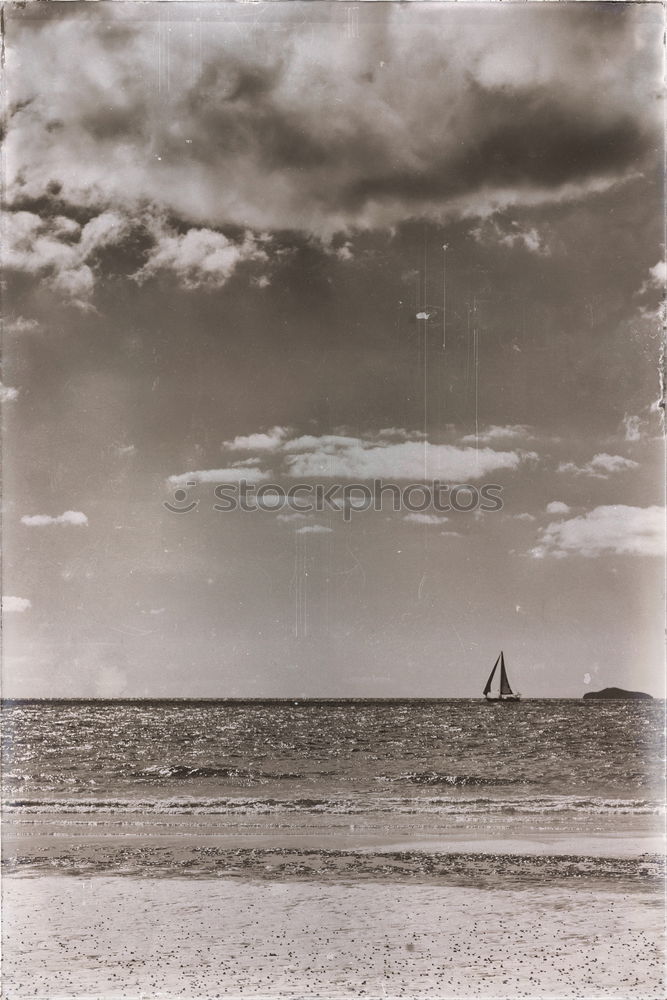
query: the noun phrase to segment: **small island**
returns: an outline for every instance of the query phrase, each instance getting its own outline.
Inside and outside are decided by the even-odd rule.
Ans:
[[[616,687],[609,687],[598,691],[586,692],[583,696],[583,700],[591,699],[628,700],[638,699],[653,700],[651,695],[643,692],[629,691]]]

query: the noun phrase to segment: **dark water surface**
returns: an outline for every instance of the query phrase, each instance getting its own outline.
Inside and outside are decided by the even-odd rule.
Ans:
[[[500,706],[471,700],[395,701],[264,702],[192,701],[82,702],[12,702],[3,707],[3,790],[6,813],[65,812],[89,814],[156,812],[220,815],[264,815],[293,813],[461,816],[523,815],[536,817],[563,814],[580,818],[660,815],[663,800],[665,710],[662,702],[534,700]]]

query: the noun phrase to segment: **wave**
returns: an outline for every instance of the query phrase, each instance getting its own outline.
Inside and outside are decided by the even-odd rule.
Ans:
[[[194,765],[168,764],[166,765],[154,765],[133,771],[128,776],[133,779],[149,780],[208,778],[239,779],[245,781],[296,780],[307,775],[291,772],[281,772],[259,771],[233,767],[218,767]],[[425,772],[408,772],[397,775],[377,775],[375,780],[382,783],[408,783],[422,785],[445,785],[458,787],[473,786],[503,786],[526,783],[522,777],[514,778],[485,777],[472,775],[445,774],[432,771]],[[317,772],[318,779],[335,772]]]
[[[557,796],[527,799],[493,799],[484,797],[461,799],[452,799],[444,797],[394,798],[364,796],[357,798],[303,798],[284,799],[249,797],[202,798],[186,797],[163,799],[84,798],[14,799],[4,802],[5,811],[29,814],[122,814],[129,813],[219,815],[273,815],[283,813],[308,813],[342,815],[383,814],[417,815],[422,814],[449,815],[493,814],[498,815],[530,814],[534,815],[569,812],[580,814],[617,815],[665,815],[663,804],[654,801]]]
[[[199,765],[167,764],[147,766],[119,776],[135,781],[161,783],[168,781],[183,781],[209,778],[226,780],[243,784],[264,784],[272,782],[318,779],[334,776],[340,781],[355,779],[333,771],[318,771],[313,774],[292,772],[266,771],[235,767],[223,767]],[[522,777],[508,778],[458,774],[448,774],[431,771],[416,771],[392,775],[376,775],[374,779],[378,784],[403,784],[456,787],[500,787],[526,784],[527,780]],[[17,785],[45,780],[45,775],[10,773],[4,775],[5,786]],[[71,775],[55,774],[50,776],[54,788],[60,783],[75,784],[78,779]]]
[[[378,776],[374,779],[379,782],[394,783],[407,783],[421,785],[446,785],[455,787],[478,786],[485,786],[496,787],[514,785],[527,783],[523,777],[509,778],[485,777],[472,775],[444,774],[436,772],[408,772],[394,776],[382,775]]]
[[[157,780],[161,781],[172,779],[180,780],[198,778],[213,778],[234,779],[250,782],[296,780],[304,776],[294,772],[278,772],[256,771],[233,767],[214,767],[208,766],[171,764],[173,765],[154,765],[130,772],[129,777],[133,779],[152,781]]]

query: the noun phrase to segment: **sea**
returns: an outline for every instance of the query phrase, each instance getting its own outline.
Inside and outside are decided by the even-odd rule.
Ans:
[[[16,701],[3,704],[3,815],[6,829],[22,832],[5,844],[5,863],[11,871],[108,871],[168,875],[188,866],[191,873],[280,875],[340,872],[340,857],[354,854],[356,875],[363,874],[368,856],[404,859],[400,868],[415,877],[438,875],[435,844],[460,844],[459,860],[478,844],[557,837],[590,842],[591,838],[660,834],[664,824],[665,706],[663,701],[525,700],[516,704],[487,704],[480,700],[296,700]]]

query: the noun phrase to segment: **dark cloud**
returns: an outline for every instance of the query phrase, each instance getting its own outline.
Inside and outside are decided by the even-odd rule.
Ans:
[[[21,49],[21,65],[10,59],[9,80],[14,108],[8,140],[8,194],[11,199],[42,198],[50,182],[62,185],[61,197],[75,205],[135,208],[145,203],[199,225],[300,229],[325,236],[347,228],[393,225],[410,215],[434,219],[487,213],[499,207],[579,197],[643,168],[659,140],[659,23],[643,10],[614,12],[597,5],[582,13],[573,3],[557,10],[479,8],[462,12],[447,5],[382,5],[362,13],[359,38],[351,38],[335,5],[302,9],[299,19],[283,4],[278,15],[249,24],[246,17],[188,20],[184,9],[155,35],[153,17],[118,22],[106,15],[24,19],[14,12],[7,44]],[[83,65],[73,57],[79,50],[88,53]]]
[[[486,120],[486,126],[462,151],[459,160],[453,164],[452,173],[464,179],[460,182],[472,188],[486,184],[556,187],[569,181],[621,172],[641,161],[649,145],[640,125],[626,115],[615,116],[610,120],[597,114],[594,102],[587,113],[574,115],[551,95],[533,91],[518,93],[480,91],[475,97],[471,111],[471,121]]]
[[[390,158],[386,163],[368,158],[368,172],[352,186],[348,194],[350,204],[358,207],[370,199],[392,198],[409,201],[446,200],[488,187],[557,189],[568,183],[622,174],[630,168],[640,168],[646,161],[647,154],[654,153],[657,133],[623,110],[616,114],[594,101],[574,113],[567,103],[567,94],[551,94],[543,88],[487,89],[470,79],[463,104],[468,133],[456,147],[423,168],[396,170]],[[436,133],[447,128],[447,116],[443,113],[442,118],[431,121],[430,128]]]

